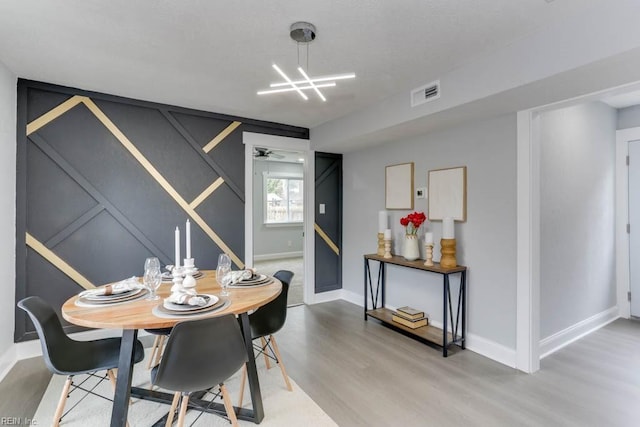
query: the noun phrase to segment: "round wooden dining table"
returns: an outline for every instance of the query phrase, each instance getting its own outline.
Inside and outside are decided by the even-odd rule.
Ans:
[[[78,296],[71,297],[62,307],[62,315],[64,319],[73,324],[90,328],[113,329],[122,329],[122,339],[111,421],[111,427],[126,425],[130,396],[170,403],[174,395],[131,386],[133,370],[134,348],[139,329],[169,328],[181,321],[193,320],[193,316],[184,316],[158,317],[152,312],[171,292],[172,283],[163,283],[158,290],[159,299],[154,301],[148,300],[144,297],[122,303],[87,306],[83,304],[77,304]],[[252,404],[252,409],[236,408],[237,418],[260,423],[264,417],[264,412],[252,344],[248,314],[275,299],[282,290],[282,283],[274,278],[272,282],[266,285],[250,287],[246,286],[229,288],[229,304],[220,310],[198,315],[197,318],[220,316],[231,313],[239,317],[248,356],[247,373]],[[196,291],[200,294],[220,295],[221,289],[215,278],[215,271],[203,271],[203,276],[197,280]],[[224,407],[220,404],[214,404],[209,408],[209,412],[224,413]],[[192,406],[197,407],[197,402]]]

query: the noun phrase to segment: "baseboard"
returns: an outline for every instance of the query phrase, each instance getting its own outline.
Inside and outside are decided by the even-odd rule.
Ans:
[[[303,251],[294,251],[292,252],[277,253],[258,255],[253,255],[254,262],[263,261],[268,261],[281,259],[303,257]]]
[[[575,324],[546,338],[542,339],[539,344],[540,356],[541,359],[553,353],[588,334],[610,323],[619,317],[619,311],[617,305]]]
[[[312,304],[310,305],[321,303],[338,300],[343,299],[342,295],[344,290],[340,289],[339,290],[329,291],[316,294],[313,294],[311,301],[307,304]]]
[[[361,295],[357,293],[343,289],[342,292],[342,299],[346,301],[359,306],[362,307],[364,306],[364,297]]]
[[[516,350],[497,343],[474,334],[466,333],[466,349],[474,352],[500,363],[510,367],[515,368],[516,364]],[[362,307],[364,306],[363,296],[352,291],[342,290],[342,299],[346,301]],[[430,318],[430,322],[434,327],[442,328],[443,324]],[[397,307],[387,305],[386,307],[391,310],[396,310]],[[451,324],[447,327],[451,332]]]
[[[0,383],[13,367],[17,361],[16,352],[16,347],[13,343],[4,353],[0,359]]]
[[[466,338],[466,349],[474,352],[500,363],[515,369],[516,367],[516,350],[474,334],[467,333]]]

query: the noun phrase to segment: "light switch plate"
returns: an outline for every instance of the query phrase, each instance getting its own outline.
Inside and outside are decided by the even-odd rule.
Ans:
[[[418,199],[422,199],[426,198],[426,195],[427,191],[426,187],[419,187],[421,188],[416,188],[415,192],[415,197]]]
[[[325,204],[321,204],[323,203],[319,204],[319,214],[325,214]]]

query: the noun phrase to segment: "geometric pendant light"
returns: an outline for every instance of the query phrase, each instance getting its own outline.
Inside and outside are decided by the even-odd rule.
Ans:
[[[291,79],[283,70],[274,63],[271,67],[285,80],[283,81],[270,84],[270,89],[261,90],[256,93],[262,95],[291,92],[296,92],[305,100],[309,99],[304,91],[314,91],[322,101],[327,101],[320,89],[336,86],[336,80],[341,80],[355,78],[355,73],[349,73],[314,77],[310,77],[304,69],[298,64],[297,70],[301,77],[296,80]],[[299,44],[303,44],[307,49],[307,59],[308,57],[308,44],[316,38],[316,29],[314,25],[307,22],[296,22],[290,26],[290,37]]]

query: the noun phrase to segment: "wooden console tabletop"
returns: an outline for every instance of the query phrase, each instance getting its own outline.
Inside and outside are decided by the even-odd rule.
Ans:
[[[424,260],[407,261],[402,256],[394,256],[388,258],[375,254],[366,254],[364,258],[364,317],[365,321],[372,317],[380,321],[385,325],[402,332],[425,343],[434,344],[442,349],[443,357],[447,357],[449,344],[457,344],[463,349],[465,348],[466,328],[466,276],[467,266],[457,266],[453,268],[445,268],[436,263],[432,266],[424,266]],[[392,320],[393,311],[385,307],[386,269],[387,264],[416,269],[443,275],[443,308],[442,329],[430,325],[414,329],[409,328]],[[450,274],[460,274],[460,282],[455,309],[455,319],[451,295],[451,288],[449,278]],[[373,283],[369,261],[378,261],[380,266],[374,292]],[[451,332],[445,333],[450,325]],[[371,308],[369,306],[369,292],[370,296]],[[457,332],[460,325],[460,333]]]
[[[439,263],[434,262],[434,266],[424,266],[425,259],[420,259],[413,261],[408,261],[401,256],[394,255],[390,258],[385,258],[376,254],[368,254],[364,255],[365,259],[369,259],[391,264],[428,271],[443,274],[448,274],[466,271],[467,267],[459,265],[453,268],[447,268],[441,267]]]

